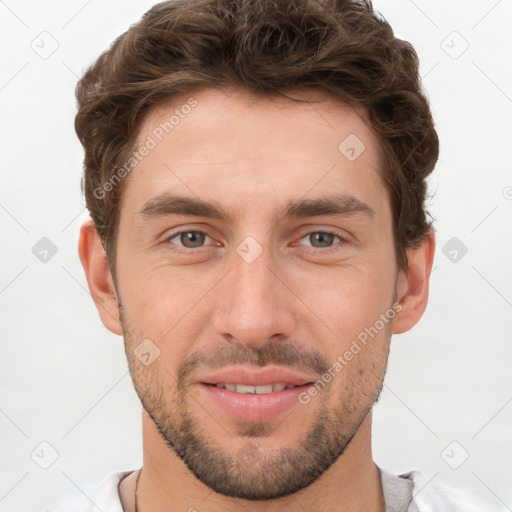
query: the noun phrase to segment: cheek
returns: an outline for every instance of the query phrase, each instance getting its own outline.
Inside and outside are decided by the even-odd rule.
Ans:
[[[317,324],[320,330],[326,333],[336,348],[341,349],[364,329],[373,325],[381,314],[385,313],[390,306],[394,287],[394,281],[390,272],[385,272],[378,266],[372,266],[369,261],[368,264],[349,265],[330,269],[320,268],[315,272],[308,272],[308,275],[290,277],[291,288],[296,290],[296,294],[307,307],[304,314]],[[297,307],[305,309],[304,305],[297,303]]]
[[[137,338],[150,338],[164,354],[171,351],[176,356],[189,349],[190,339],[196,339],[198,334],[204,327],[204,321],[211,316],[204,311],[208,303],[205,299],[215,283],[214,276],[207,273],[192,272],[181,269],[173,270],[169,268],[150,268],[146,265],[138,267],[134,265],[129,267],[133,271],[127,272],[127,265],[120,281],[122,285],[120,292],[125,320],[129,321],[129,327]]]

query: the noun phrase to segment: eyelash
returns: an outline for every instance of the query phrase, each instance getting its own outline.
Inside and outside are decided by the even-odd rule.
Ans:
[[[339,249],[338,244],[346,244],[348,241],[340,235],[332,231],[326,230],[320,230],[316,231],[312,231],[305,234],[299,239],[299,241],[312,234],[317,234],[317,233],[333,235],[339,239],[339,243],[326,248],[307,247],[306,252],[308,253],[320,253],[328,254]],[[196,248],[188,248],[176,245],[170,241],[184,233],[198,233],[203,234],[209,237],[209,236],[206,232],[199,230],[185,230],[173,234],[167,237],[162,243],[171,244],[177,246],[172,250],[177,254],[189,254],[197,252],[200,249],[204,248],[204,246]]]

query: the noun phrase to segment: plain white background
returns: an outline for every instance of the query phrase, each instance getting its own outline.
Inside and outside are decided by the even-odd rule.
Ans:
[[[0,86],[2,152],[1,161],[0,217],[3,249],[0,277],[1,334],[0,405],[1,464],[0,469],[0,511],[37,512],[67,494],[104,477],[109,472],[139,468],[142,461],[140,405],[129,378],[122,338],[110,334],[101,323],[88,292],[76,249],[80,224],[87,216],[80,190],[82,151],[74,132],[74,88],[79,74],[120,34],[152,6],[153,1],[91,0],[32,2],[8,0],[0,3],[0,29],[3,39]],[[419,53],[424,84],[430,99],[441,142],[441,157],[430,183],[429,209],[434,218],[438,242],[428,310],[419,324],[409,333],[394,337],[385,389],[374,413],[374,458],[382,468],[398,473],[420,468],[433,481],[442,480],[478,491],[512,507],[511,472],[512,377],[510,372],[512,319],[512,182],[511,131],[512,104],[511,35],[512,1],[378,0],[373,4],[389,20],[398,37],[411,41]],[[45,236],[56,246],[43,263],[34,253]]]

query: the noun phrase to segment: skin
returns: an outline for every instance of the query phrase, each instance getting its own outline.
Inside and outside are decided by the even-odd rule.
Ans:
[[[143,406],[143,462],[137,491],[139,511],[189,510],[260,511],[340,510],[355,511],[385,511],[380,479],[371,451],[371,408],[378,398],[384,378],[391,336],[412,329],[425,311],[435,246],[434,234],[430,231],[418,249],[408,250],[409,269],[399,273],[394,249],[390,200],[379,172],[381,161],[378,138],[357,111],[324,93],[309,90],[293,96],[316,100],[314,104],[296,103],[284,98],[258,98],[239,88],[220,90],[205,88],[173,98],[173,102],[153,110],[141,126],[140,142],[193,95],[199,104],[125,177],[120,213],[115,280],[97,234],[90,220],[81,226],[79,252],[92,296],[105,327],[124,338],[131,375]],[[308,374],[314,382],[346,352],[357,337],[396,303],[400,304],[392,320],[306,404],[299,403],[270,421],[238,421],[208,401],[195,381],[206,372],[236,362],[258,369],[260,365],[281,366]],[[334,194],[349,194],[369,206],[375,214],[320,215],[280,220],[276,213],[290,200],[319,198]],[[145,218],[139,213],[146,202],[164,192],[197,198],[213,203],[232,216],[226,221],[183,214]],[[355,134],[366,146],[360,156],[351,162],[337,148],[349,134]],[[161,353],[149,366],[142,364],[133,351],[148,338]],[[264,249],[250,264],[235,249],[249,235]],[[194,245],[176,233],[199,230],[207,235]],[[327,232],[338,236],[324,238],[317,234]],[[189,253],[176,253],[188,243]]]

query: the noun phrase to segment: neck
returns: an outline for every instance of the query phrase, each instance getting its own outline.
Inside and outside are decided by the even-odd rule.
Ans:
[[[165,444],[150,417],[143,409],[143,439],[144,461],[138,480],[137,498],[138,512],[163,512],[169,510],[169,503],[176,510],[199,510],[203,512],[211,512],[221,510],[228,512],[291,512],[307,510],[366,512],[383,512],[385,508],[379,470],[373,461],[371,449],[371,411],[367,416],[340,458],[311,485],[291,495],[268,501],[252,501],[229,497],[214,492],[197,479],[188,469],[181,459]]]

